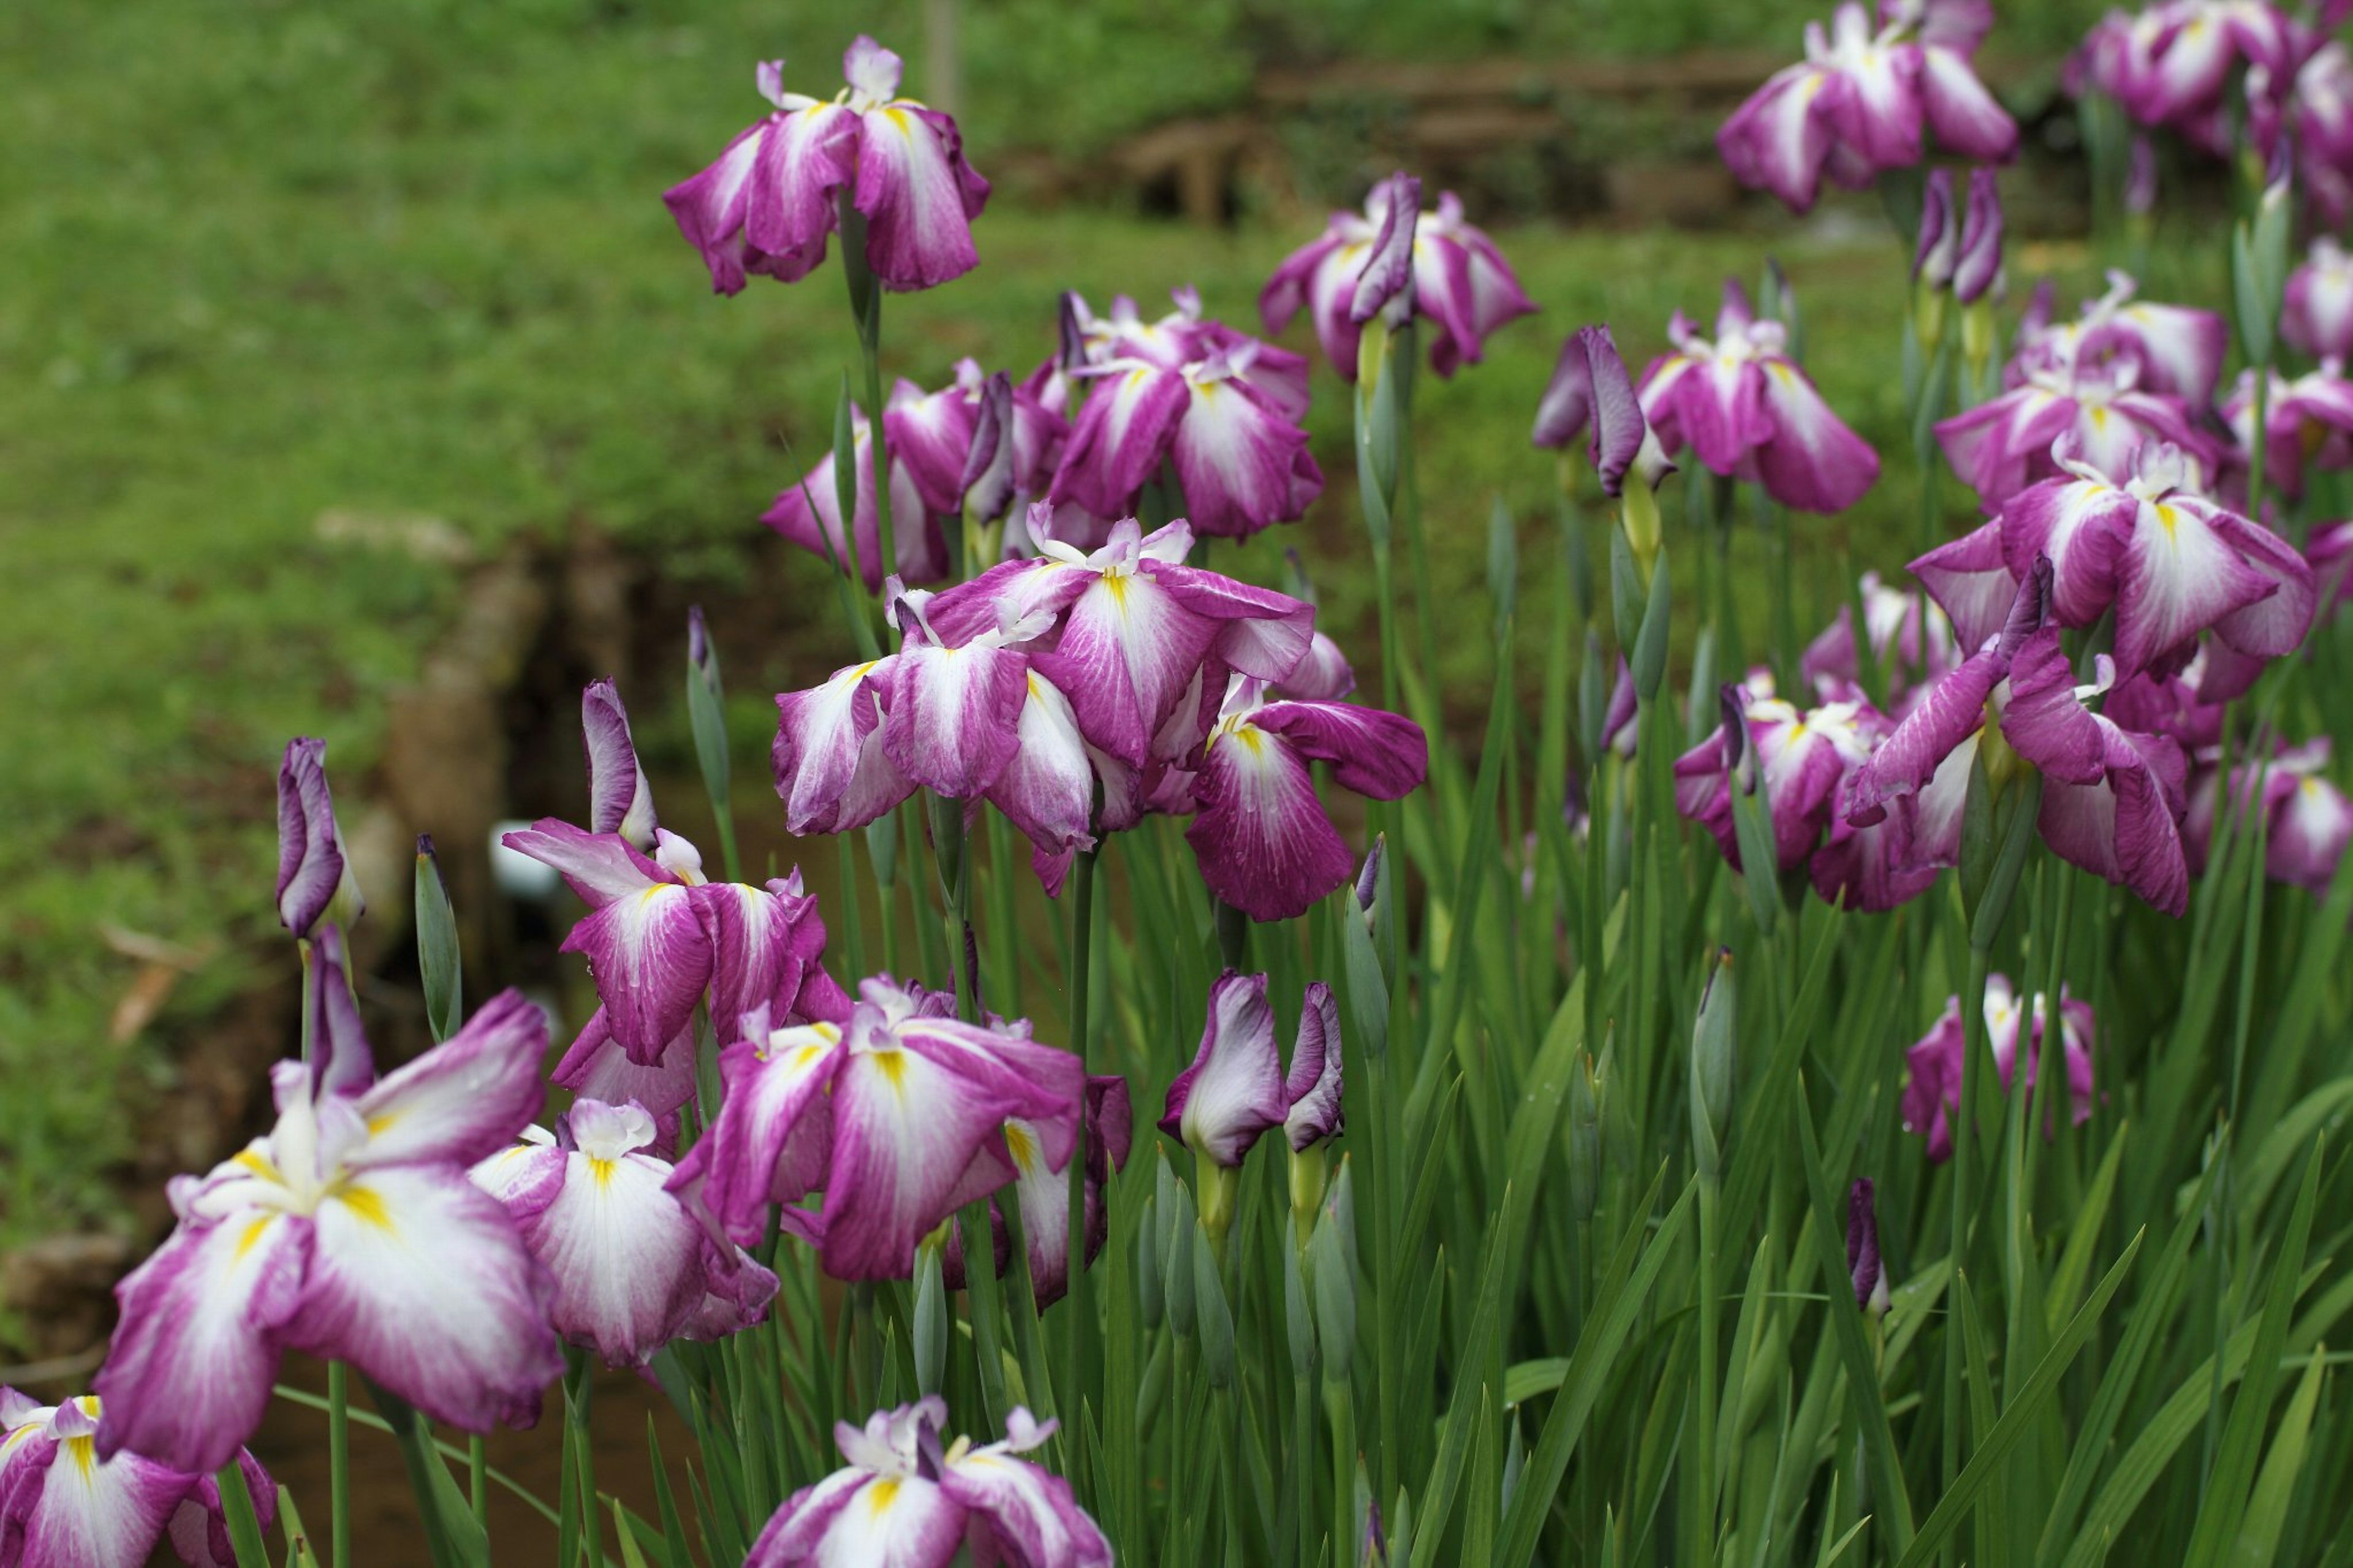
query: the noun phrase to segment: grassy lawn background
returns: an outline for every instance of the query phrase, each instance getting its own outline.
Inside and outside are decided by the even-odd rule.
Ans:
[[[271,770],[288,734],[325,734],[339,790],[363,801],[388,696],[411,678],[455,602],[457,571],[322,533],[322,515],[436,519],[483,553],[517,536],[595,526],[716,595],[742,584],[751,553],[782,549],[753,520],[828,440],[835,385],[851,351],[837,271],[719,300],[657,199],[755,114],[752,61],[789,49],[796,84],[827,90],[850,24],[821,7],[453,4],[383,0],[341,5],[133,0],[120,5],[14,7],[0,22],[0,132],[14,153],[0,227],[0,571],[10,588],[0,626],[0,1250],[49,1230],[114,1222],[106,1174],[135,1133],[130,1109],[171,1080],[156,1035],[111,1045],[106,1020],[133,967],[101,939],[107,924],[217,951],[163,1019],[185,1027],[252,978],[243,942],[272,932]],[[1548,537],[1552,463],[1526,447],[1526,424],[1564,331],[1606,317],[1632,359],[1657,351],[1672,308],[1706,319],[1725,269],[1754,277],[1764,247],[1756,236],[1585,233],[1526,225],[1498,232],[1544,314],[1503,334],[1488,364],[1427,389],[1419,414],[1419,462],[1441,620],[1484,620],[1485,513],[1500,493],[1535,552]],[[980,272],[886,310],[888,369],[935,384],[959,354],[1024,371],[1050,348],[1056,291],[1129,292],[1155,310],[1173,283],[1198,282],[1210,311],[1247,322],[1264,272],[1318,220],[1211,235],[1104,212],[999,210],[982,220]],[[1810,362],[1831,399],[1888,456],[1888,479],[1849,517],[1801,521],[1808,593],[1828,605],[1840,591],[1830,561],[1899,564],[1915,515],[1895,357],[1903,279],[1872,203],[1769,237],[1804,300]],[[1186,41],[1126,34],[1141,7],[1076,13],[1016,63],[993,31],[1060,9],[1016,3],[971,8],[972,156],[986,173],[994,135],[1035,142],[1104,125],[1120,75],[1024,120],[1018,95],[1048,91],[1052,47],[1150,68],[1167,94],[1229,92],[1230,56],[1204,45],[1198,73],[1164,68]],[[1335,492],[1311,519],[1218,564],[1271,578],[1283,543],[1303,547],[1337,626],[1363,626],[1368,586],[1350,499],[1346,398],[1319,368],[1313,427]],[[1795,9],[1774,0],[1720,38],[1695,36],[1699,7],[1579,7],[1628,52],[1793,37]],[[733,661],[740,759],[765,756],[766,692],[825,672]],[[1547,7],[1496,5],[1471,39],[1569,47]],[[832,599],[812,567],[773,613],[780,627],[830,619]],[[1447,637],[1449,686],[1473,703],[1486,670],[1480,636]],[[640,700],[652,747],[681,746],[662,690]],[[1184,26],[1256,14],[1212,2]],[[2079,249],[2037,254],[2083,281]]]

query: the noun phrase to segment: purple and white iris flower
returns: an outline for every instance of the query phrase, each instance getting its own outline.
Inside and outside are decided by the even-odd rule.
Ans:
[[[825,1568],[836,1564],[887,1564],[889,1568],[946,1568],[969,1545],[975,1563],[1041,1568],[1110,1568],[1113,1555],[1101,1531],[1078,1504],[1067,1481],[1018,1457],[1045,1444],[1056,1423],[1038,1423],[1019,1405],[1008,1414],[1006,1440],[976,1447],[967,1436],[942,1448],[946,1406],[936,1395],[870,1416],[863,1428],[839,1422],[834,1435],[846,1466],[823,1480],[795,1492],[769,1521],[751,1550],[744,1568]]]
[[[2256,804],[2265,825],[2266,872],[2273,879],[2302,887],[2316,895],[2326,895],[2353,835],[2353,800],[2325,774],[2333,748],[2326,736],[2295,746],[2281,744],[2268,763],[2243,763],[2231,771],[2232,816]],[[2184,830],[2193,867],[2204,867],[2211,846],[2220,787],[2219,768],[2210,765],[2191,791],[2191,804]],[[2236,824],[2242,835],[2252,830],[2252,819]]]
[[[1669,456],[1689,445],[1712,473],[1758,482],[1774,500],[1799,510],[1832,514],[1857,501],[1879,477],[1879,459],[1872,448],[1834,414],[1802,370],[1787,355],[1783,323],[1756,317],[1744,289],[1727,279],[1713,340],[1700,337],[1679,311],[1668,329],[1675,351],[1652,362],[1642,376],[1639,395],[1641,413]]]
[[[475,1164],[470,1179],[505,1205],[533,1257],[544,1266],[554,1284],[549,1320],[565,1340],[593,1348],[609,1366],[643,1367],[670,1340],[701,1336],[691,1331],[713,1297],[745,1310],[729,1331],[760,1321],[777,1289],[776,1277],[738,1248],[716,1245],[696,1215],[667,1187],[673,1167],[650,1150],[657,1138],[655,1118],[641,1106],[580,1098],[558,1119],[553,1133],[533,1125],[523,1129],[521,1142]]]
[[[884,416],[895,560],[886,565],[881,559],[880,519],[874,494],[871,426],[862,408],[851,406],[855,478],[854,508],[848,536],[840,514],[832,453],[828,451],[797,483],[781,492],[760,520],[786,540],[848,573],[854,570],[870,593],[879,592],[887,575],[917,584],[939,581],[949,574],[950,562],[942,511],[933,507],[891,427],[894,413],[913,413],[930,401],[918,386],[902,380],[896,384]]]
[[[1303,1152],[1338,1134],[1342,1126],[1342,1079],[1336,1009],[1329,987],[1319,982],[1308,986],[1288,1078],[1280,1054],[1266,976],[1228,971],[1212,985],[1203,1036],[1195,1058],[1170,1084],[1158,1128],[1192,1149],[1200,1159],[1228,1169],[1238,1168],[1263,1133],[1282,1127],[1293,1152]]]
[[[2132,16],[2112,11],[2094,27],[2068,67],[2070,91],[2095,89],[2112,96],[2137,121],[2147,126],[2171,126],[2204,145],[2228,151],[2229,131],[2215,124],[2227,117],[2226,92],[2235,65],[2274,73],[2290,72],[2302,53],[2295,24],[2268,0],[2168,0]]]
[[[1434,211],[1419,211],[1419,182],[1399,174],[1375,185],[1362,212],[1333,212],[1324,234],[1293,252],[1279,265],[1260,294],[1259,310],[1269,334],[1280,333],[1303,308],[1329,363],[1345,381],[1356,379],[1359,334],[1375,311],[1357,312],[1360,292],[1371,306],[1396,300],[1431,325],[1428,361],[1438,374],[1450,377],[1461,364],[1480,363],[1485,339],[1506,323],[1535,310],[1501,252],[1482,231],[1465,221],[1458,196],[1442,192]],[[1406,278],[1385,261],[1381,238],[1399,237],[1390,216],[1401,199],[1417,209]]]
[[[2177,397],[2192,412],[2206,408],[2217,393],[2229,341],[2228,326],[2214,311],[2137,299],[2138,283],[2131,275],[2111,268],[2106,293],[2084,302],[2075,320],[2053,323],[2042,297],[2021,325],[2008,384],[2023,385],[2037,369],[2085,370],[2118,381],[2122,365],[2130,364],[2129,384],[2134,390]]]
[[[1837,7],[1829,28],[1809,22],[1805,31],[1805,59],[1771,76],[1727,121],[1716,135],[1719,152],[1741,184],[1769,192],[1799,214],[1812,208],[1824,176],[1849,189],[1866,189],[1883,171],[1913,166],[1922,160],[1925,131],[1933,132],[1940,146],[1962,159],[2005,162],[2016,149],[2017,125],[1975,74],[1970,61],[1992,18],[1987,0],[1883,0],[1876,30],[1870,9],[1854,0]]]
[[[989,184],[966,163],[955,120],[900,94],[902,58],[861,34],[843,57],[846,88],[827,101],[784,90],[782,60],[762,62],[756,73],[758,89],[775,110],[736,137],[712,165],[663,196],[683,237],[702,255],[716,291],[734,295],[751,272],[796,282],[823,262],[829,237],[839,226],[842,196],[863,220],[865,264],[884,287],[899,291],[930,288],[961,276],[978,263],[970,226],[989,196]]]
[[[1066,373],[1084,395],[1049,488],[1049,498],[1103,519],[1131,516],[1144,487],[1168,463],[1181,487],[1189,520],[1198,532],[1239,538],[1300,517],[1324,488],[1301,421],[1305,409],[1304,364],[1298,357],[1199,316],[1198,296],[1181,290],[1177,314],[1156,323],[1144,323],[1124,298],[1106,322],[1096,322],[1074,297],[1066,306],[1077,321],[1074,343],[1083,358]]]
[[[1531,439],[1539,447],[1565,449],[1581,435],[1588,436],[1588,457],[1606,495],[1623,495],[1625,476],[1631,468],[1653,492],[1673,468],[1650,424],[1607,324],[1582,327],[1566,340],[1536,414]]]
[[[1759,670],[1744,684],[1727,685],[1722,693],[1724,724],[1672,764],[1678,813],[1709,829],[1735,869],[1741,868],[1732,792],[1764,787],[1778,864],[1771,870],[1788,871],[1806,866],[1832,820],[1844,780],[1891,727],[1888,721],[1852,689],[1806,711],[1775,695],[1770,674]]]
[[[2353,599],[2353,521],[2343,521],[2315,527],[2306,538],[2304,555],[2312,572],[2320,602],[2330,607],[2340,607]]]
[[[204,1177],[179,1176],[170,1185],[178,1226],[161,1247],[116,1288],[121,1321],[94,1388],[104,1407],[96,1439],[100,1458],[132,1451],[186,1473],[211,1473],[228,1462],[260,1423],[284,1350],[345,1361],[435,1420],[472,1431],[535,1419],[541,1390],[563,1370],[558,1342],[547,1318],[553,1286],[502,1205],[467,1179],[470,1166],[512,1142],[541,1107],[546,1019],[519,991],[495,995],[450,1039],[380,1079],[353,1008],[323,1007],[311,1064],[283,1061],[272,1070],[276,1126]],[[322,954],[316,985],[323,993],[347,986],[340,964]]]
[[[1063,1298],[1070,1287],[1068,1178],[1047,1164],[1045,1139],[1037,1125],[1016,1118],[1005,1124],[1006,1147],[1018,1172],[1013,1184],[1026,1241],[1034,1302],[1040,1312]],[[1084,1175],[1084,1267],[1091,1267],[1108,1238],[1108,1214],[1103,1192],[1112,1171],[1124,1169],[1133,1142],[1133,1109],[1125,1078],[1102,1074],[1086,1079],[1088,1142]],[[961,1231],[950,1230],[943,1254],[943,1281],[951,1291],[966,1288]],[[1009,1234],[1004,1221],[1001,1196],[990,1202],[991,1237],[996,1269],[1001,1276],[1010,1258]]]
[[[2353,466],[2353,383],[2346,380],[2340,361],[2331,356],[2312,371],[2292,377],[2270,370],[2264,414],[2265,482],[2292,500],[2304,495],[2306,464],[2328,471]],[[2233,493],[2243,493],[2248,457],[2256,437],[2253,426],[2253,370],[2244,371],[2221,412],[2238,445],[2228,456],[2234,472]]]
[[[2315,238],[2306,258],[2288,278],[2280,321],[2281,336],[2290,346],[2316,359],[2341,359],[2353,354],[2353,258],[2329,235]]]
[[[235,1557],[215,1475],[188,1472],[129,1451],[100,1458],[95,1447],[101,1409],[98,1397],[81,1394],[49,1406],[13,1388],[0,1387],[0,1561],[15,1568],[142,1568],[167,1534],[177,1559],[196,1568],[233,1568]],[[234,1456],[262,1527],[274,1522],[277,1490],[260,1464],[240,1447]]]
[[[1858,595],[1862,608],[1865,634],[1873,659],[1883,669],[1894,719],[1903,717],[1918,690],[1951,669],[1960,658],[1951,621],[1920,587],[1905,590],[1888,586],[1874,571],[1861,574]],[[1852,607],[1841,605],[1829,626],[1809,644],[1800,659],[1800,674],[1822,700],[1833,700],[1861,679]]]
[[[725,1093],[719,1118],[670,1177],[672,1188],[694,1193],[728,1235],[744,1246],[762,1240],[773,1205],[786,1228],[820,1247],[826,1271],[844,1279],[907,1278],[917,1244],[965,1205],[997,1191],[1021,1173],[1005,1136],[1007,1122],[1018,1120],[1034,1133],[1048,1171],[1064,1172],[1074,1152],[1085,1074],[1078,1057],[1031,1039],[1029,1022],[967,1024],[954,1017],[950,997],[879,976],[864,981],[847,1021],[770,1027],[756,1011],[745,1016],[744,1033],[720,1054],[719,1071]],[[821,1212],[793,1207],[818,1189],[824,1194]]]
[[[277,901],[282,925],[298,937],[306,937],[332,913],[337,924],[347,925],[364,912],[364,900],[353,879],[323,767],[325,741],[299,737],[287,744],[278,779],[280,861],[277,877]]]
[[[710,881],[691,843],[658,826],[618,697],[609,681],[597,681],[584,690],[583,716],[588,763],[590,816],[586,830],[553,817],[504,836],[503,844],[555,868],[591,909],[562,945],[586,957],[601,1004],[561,1068],[579,1086],[607,1042],[638,1068],[667,1068],[673,1085],[691,1061],[690,1025],[696,1006],[708,996],[712,1016],[723,1031],[753,1006],[768,1005],[779,1016],[841,1018],[849,1002],[820,964],[827,934],[814,898],[803,893],[797,873],[759,885]],[[671,1091],[649,1087],[649,1110]]]
[[[1900,1104],[1905,1129],[1926,1137],[1929,1160],[1939,1163],[1950,1158],[1953,1149],[1949,1118],[1959,1107],[1966,1040],[1960,997],[1955,994],[1928,1034],[1906,1050],[1909,1076]],[[2072,1123],[2080,1125],[2091,1117],[2094,1096],[2093,1064],[2095,1022],[2090,1005],[2068,995],[2063,985],[2058,1012]],[[2012,1084],[2027,1008],[2006,974],[1989,974],[1984,1005],[1985,1023],[2001,1087],[2006,1094]],[[2036,997],[2025,1074],[2028,1090],[2035,1086],[2050,1006],[2048,996]],[[2046,1121],[2046,1136],[2056,1131]]]
[[[1988,752],[1988,773],[2000,788],[2022,758],[2044,776],[2038,825],[2042,838],[2061,858],[2133,891],[2162,911],[2179,916],[2187,906],[2188,868],[2179,827],[2186,808],[2187,759],[2172,738],[2128,731],[2088,704],[2114,686],[2117,664],[2103,654],[2094,681],[2079,684],[2061,646],[2054,570],[2046,555],[2033,562],[2003,627],[1926,694],[1858,771],[1841,809],[1854,826],[1877,825],[1892,809],[1907,813],[1908,862],[1930,867],[1957,864],[1963,808],[1973,763],[1997,730],[2002,744]]]

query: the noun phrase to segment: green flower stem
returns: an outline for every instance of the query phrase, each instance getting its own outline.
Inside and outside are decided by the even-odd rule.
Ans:
[[[333,1568],[351,1568],[351,1540],[349,1443],[348,1367],[340,1360],[328,1363],[328,1430],[331,1490],[331,1554],[329,1560]]]

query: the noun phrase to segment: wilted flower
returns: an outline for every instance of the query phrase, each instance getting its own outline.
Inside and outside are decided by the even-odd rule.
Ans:
[[[170,1191],[179,1226],[158,1251],[117,1287],[121,1320],[95,1389],[104,1406],[97,1438],[101,1458],[128,1449],[191,1474],[218,1470],[259,1426],[286,1348],[345,1361],[434,1419],[472,1431],[534,1418],[541,1389],[562,1371],[557,1340],[546,1319],[551,1285],[504,1209],[466,1178],[469,1166],[512,1142],[540,1109],[546,1020],[536,1005],[512,989],[491,999],[450,1039],[379,1080],[353,1009],[328,1006],[315,1035],[313,1064],[282,1061],[272,1071],[277,1125],[203,1178],[175,1177]],[[316,984],[322,993],[348,984],[323,948]]]
[[[1742,184],[1769,191],[1798,213],[1811,209],[1823,175],[1850,189],[1865,189],[1883,171],[1915,165],[1922,158],[1924,125],[1952,153],[1973,160],[2006,161],[2016,148],[2017,125],[1975,75],[1969,61],[1990,22],[1991,6],[1981,0],[1885,0],[1876,32],[1867,6],[1850,0],[1837,8],[1827,33],[1818,22],[1806,25],[1804,60],[1775,74],[1728,120],[1716,135],[1719,153]]]
[[[1450,191],[1440,195],[1436,211],[1419,212],[1412,229],[1409,289],[1388,259],[1366,295],[1377,305],[1410,301],[1407,308],[1430,323],[1430,364],[1441,376],[1482,359],[1485,338],[1509,321],[1535,310],[1499,250],[1483,232],[1465,222],[1460,200]],[[1304,307],[1329,363],[1344,380],[1356,380],[1361,325],[1374,313],[1356,314],[1360,288],[1380,251],[1382,235],[1402,237],[1388,217],[1400,192],[1418,207],[1419,183],[1401,174],[1375,185],[1362,213],[1334,212],[1324,235],[1287,257],[1260,293],[1259,308],[1268,332],[1280,333]]]
[[[985,206],[990,186],[965,161],[958,128],[950,117],[899,95],[902,58],[861,34],[844,54],[845,89],[827,102],[783,89],[783,61],[763,62],[756,74],[759,89],[776,110],[735,138],[712,165],[664,195],[682,234],[702,255],[718,292],[735,294],[751,272],[795,282],[818,266],[839,220],[838,199],[844,195],[865,221],[864,262],[885,288],[902,290],[930,288],[964,274],[978,262],[969,226]]]
[[[1109,1568],[1113,1555],[1094,1521],[1077,1505],[1068,1482],[1018,1457],[1044,1444],[1056,1423],[1036,1423],[1020,1405],[1008,1413],[1007,1439],[977,1447],[964,1436],[944,1450],[939,1440],[947,1408],[936,1395],[872,1415],[862,1429],[838,1422],[834,1437],[847,1466],[817,1484],[798,1490],[769,1519],[746,1560],[746,1568],[816,1568],[837,1563],[889,1563],[891,1568],[946,1568],[969,1543],[976,1562],[1075,1568]]]
[[[1902,1098],[1901,1112],[1905,1129],[1926,1137],[1929,1159],[1940,1163],[1949,1158],[1953,1148],[1949,1118],[1959,1107],[1966,1038],[1959,995],[1954,995],[1930,1032],[1906,1051],[1909,1077]],[[2090,1005],[2068,995],[2063,985],[2058,1011],[2072,1122],[2079,1125],[2090,1118],[2094,1099],[2093,1053],[2096,1024]],[[1986,1026],[2003,1092],[2011,1089],[2025,1011],[2008,976],[1998,973],[1988,976],[1984,1007]],[[2044,1028],[2051,1010],[2048,996],[2036,997],[2025,1080],[2031,1091],[2039,1070]],[[2046,1121],[2046,1135],[2054,1131]]]
[[[298,937],[307,937],[332,911],[339,924],[347,924],[363,914],[365,905],[352,872],[323,769],[325,741],[297,737],[286,748],[278,780],[280,860],[277,879],[277,900],[282,925]]]
[[[720,1054],[723,1107],[709,1132],[679,1163],[670,1185],[694,1193],[738,1244],[759,1242],[772,1205],[792,1205],[821,1188],[822,1212],[785,1207],[786,1228],[820,1247],[827,1272],[844,1279],[907,1278],[918,1242],[965,1205],[997,1191],[1019,1174],[1004,1130],[1016,1118],[1036,1130],[1049,1171],[1064,1171],[1077,1146],[1076,1125],[1085,1074],[1077,1056],[1032,1040],[1027,1020],[971,1025],[955,1018],[950,997],[879,976],[864,981],[846,1022],[773,1026],[756,1010],[745,1016],[742,1034]]]
[[[1879,461],[1873,450],[1833,413],[1807,376],[1787,355],[1782,322],[1757,318],[1738,281],[1726,279],[1714,340],[1701,338],[1679,311],[1668,329],[1675,352],[1651,362],[1640,384],[1640,408],[1668,455],[1690,444],[1704,465],[1716,474],[1758,482],[1775,500],[1799,510],[1835,513],[1859,500],[1878,478]]]
[[[142,1568],[168,1531],[173,1552],[194,1568],[232,1568],[235,1561],[216,1475],[186,1472],[129,1451],[98,1458],[95,1442],[101,1407],[97,1396],[80,1395],[49,1406],[13,1388],[0,1387],[0,1559],[15,1568]],[[240,1447],[234,1456],[259,1521],[266,1529],[275,1519],[277,1490],[259,1463]]]
[[[560,1117],[552,1134],[534,1125],[522,1129],[522,1141],[477,1163],[470,1173],[474,1183],[506,1205],[532,1255],[545,1267],[554,1283],[549,1321],[566,1340],[594,1348],[608,1365],[642,1368],[665,1345],[688,1331],[713,1296],[748,1308],[737,1329],[761,1320],[778,1286],[775,1276],[738,1248],[718,1247],[694,1215],[666,1186],[673,1167],[651,1151],[656,1136],[655,1118],[636,1102],[616,1105],[583,1096]]]

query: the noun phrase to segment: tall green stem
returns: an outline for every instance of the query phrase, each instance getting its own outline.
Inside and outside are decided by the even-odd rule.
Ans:
[[[1068,1168],[1068,1207],[1066,1234],[1065,1363],[1064,1381],[1065,1403],[1075,1424],[1089,1352],[1088,1339],[1094,1326],[1092,1308],[1086,1292],[1085,1209],[1089,1134],[1086,1096],[1082,1086],[1080,1106],[1080,1136]],[[1068,978],[1070,1044],[1086,1071],[1092,1074],[1091,975],[1095,885],[1099,848],[1078,851],[1072,868],[1071,966]]]
[[[333,1568],[351,1568],[351,1512],[350,1509],[348,1368],[340,1359],[328,1363],[328,1425],[331,1494],[331,1563]]]
[[[870,434],[871,473],[881,556],[880,574],[885,579],[896,571],[899,558],[895,548],[880,361],[880,309],[882,291],[866,259],[866,219],[855,207],[851,188],[845,184],[839,196],[838,216],[846,279],[861,353],[866,412]]]

